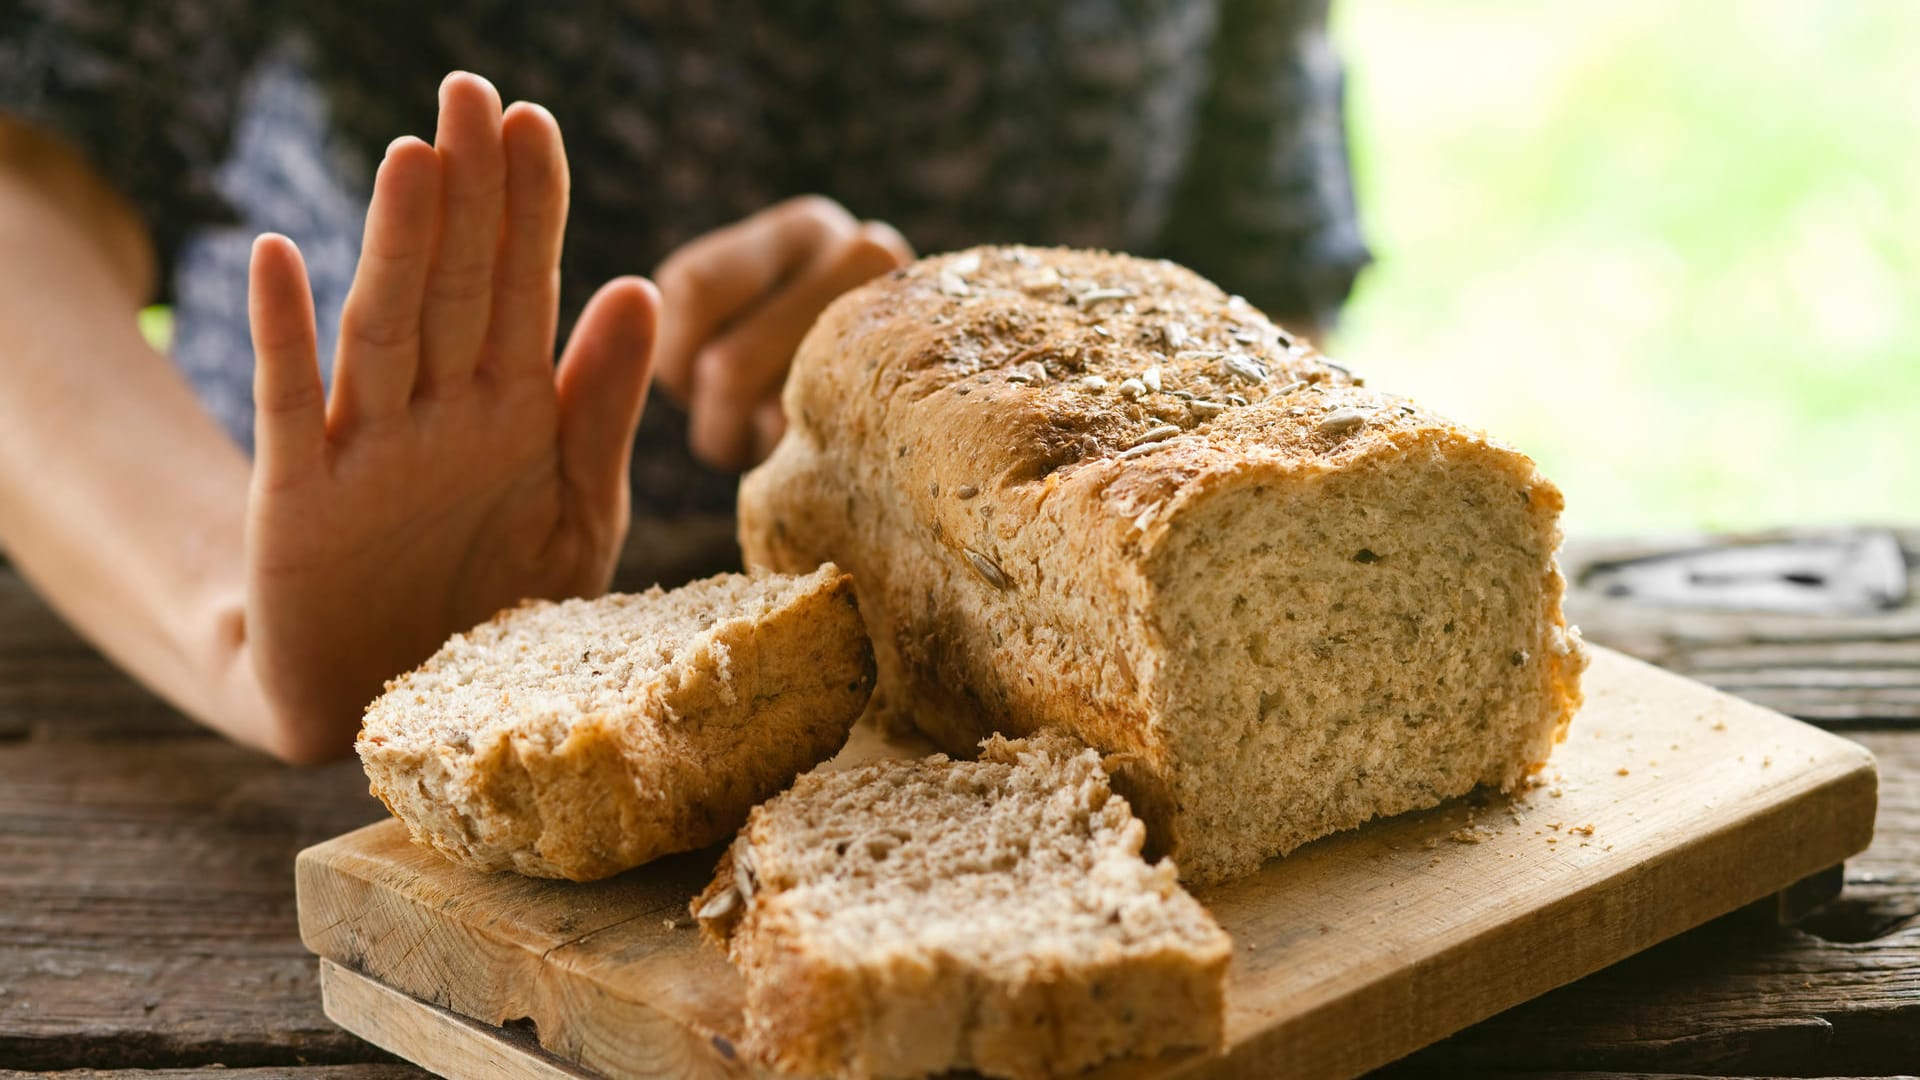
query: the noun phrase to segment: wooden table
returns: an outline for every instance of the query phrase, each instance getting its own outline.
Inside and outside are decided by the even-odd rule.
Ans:
[[[70,633],[9,568],[0,565],[0,1078],[70,1069],[90,1077],[400,1078],[425,1075],[334,1027],[321,1013],[315,963],[295,934],[292,862],[296,850],[381,816],[355,763],[293,770],[202,733],[120,675]],[[1647,604],[1646,554],[1726,544],[1706,538],[1576,545],[1566,560],[1579,588],[1569,604],[1591,637],[1843,731],[1879,755],[1883,783],[1875,845],[1847,865],[1843,895],[1789,928],[1755,910],[1727,917],[1463,1032],[1382,1072],[1389,1077],[1683,1075],[1712,1076],[1888,1076],[1920,1072],[1920,530],[1814,538],[1811,559],[1904,554],[1912,587],[1897,608],[1843,615],[1714,613]],[[732,555],[724,522],[700,522],[638,532],[621,575],[624,583],[680,580],[721,567]],[[1709,561],[1676,579],[1705,583],[1707,603],[1726,565]]]

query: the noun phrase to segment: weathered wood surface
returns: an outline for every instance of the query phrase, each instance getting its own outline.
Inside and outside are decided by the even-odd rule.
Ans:
[[[1568,615],[1594,640],[1785,713],[1838,728],[1920,724],[1920,529],[1898,530],[1798,530],[1739,538],[1687,537],[1571,543],[1562,558],[1569,582]],[[1740,584],[1752,585],[1756,605],[1778,598],[1755,567],[1743,567],[1735,585],[1708,560],[1694,563],[1694,574],[1677,574],[1680,596],[1609,595],[1626,589],[1616,572],[1621,566],[1772,550],[1783,553],[1778,565],[1799,583],[1792,588],[1815,593],[1830,576],[1818,556],[1820,545],[1844,545],[1867,554],[1884,575],[1888,559],[1904,561],[1904,596],[1891,606],[1841,605],[1842,614],[1713,608],[1691,609],[1654,601],[1684,599],[1685,580],[1707,579],[1701,589],[1723,604]],[[1796,574],[1790,546],[1797,543],[1814,551]],[[1670,592],[1676,584],[1641,591]]]
[[[1750,920],[1722,920],[1478,1026],[1403,1062],[1393,1074],[1451,1076],[1488,1070],[1541,1070],[1575,1064],[1591,1068],[1817,1076],[1835,1072],[1896,1074],[1920,1069],[1920,736],[1912,732],[1858,734],[1879,761],[1883,779],[1875,844],[1847,865],[1846,888],[1839,899],[1792,929]]]
[[[303,846],[382,815],[354,765],[294,771],[210,737],[160,740],[33,741],[0,746],[0,1065],[38,1068],[343,1062],[367,1060],[365,1046],[340,1031],[321,1014],[313,965],[294,935],[293,856]]]
[[[425,1075],[335,1028],[321,1013],[315,969],[298,940],[292,907],[292,852],[381,813],[348,765],[304,773],[215,742],[141,691],[69,634],[8,568],[0,563],[0,1069],[75,1069],[74,1077],[287,1076],[297,1080],[386,1079]],[[1913,1043],[1920,922],[1920,731],[1875,718],[1839,692],[1820,705],[1881,758],[1881,807],[1874,847],[1848,863],[1846,894],[1795,931],[1736,917],[1719,921],[1456,1036],[1387,1073],[1437,1078],[1493,1072],[1509,1077],[1910,1075],[1920,1070]],[[1725,618],[1662,610],[1632,625],[1580,612],[1590,637],[1686,667],[1713,636],[1737,650],[1831,642],[1823,623],[1771,624],[1769,645],[1712,629]],[[724,527],[712,527],[687,544],[670,535],[630,549],[622,578],[630,588],[725,567]],[[1876,662],[1920,645],[1920,632],[1866,626]],[[684,568],[649,573],[655,556]],[[1851,670],[1831,659],[1814,667]]]
[[[420,1064],[436,1074],[470,1080],[598,1080],[597,1076],[543,1050],[534,1034],[521,1026],[491,1027],[400,992],[323,958],[319,963],[322,989],[329,1016],[381,1047]]]
[[[1874,767],[1857,745],[1600,648],[1586,679],[1588,702],[1541,784],[1514,797],[1468,800],[1327,838],[1251,876],[1198,894],[1238,944],[1227,978],[1226,1060],[1194,1056],[1161,1063],[1151,1074],[1350,1077],[1830,867],[1867,846],[1875,810]],[[302,936],[315,952],[402,991],[492,1024],[528,1017],[548,1050],[615,1077],[749,1076],[740,1059],[740,986],[724,960],[685,925],[684,906],[710,873],[712,853],[678,856],[590,886],[469,872],[411,844],[399,823],[385,821],[302,852],[297,869]],[[386,1008],[356,1014],[343,1002],[329,1013],[352,1029],[385,1024]],[[486,1042],[492,1029],[437,1026],[435,1036]]]

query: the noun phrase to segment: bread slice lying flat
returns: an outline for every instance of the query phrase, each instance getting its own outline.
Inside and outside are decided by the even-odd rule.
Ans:
[[[1062,249],[983,248],[922,261],[843,296],[825,311],[798,350],[782,401],[791,426],[774,454],[741,484],[739,529],[748,564],[789,570],[831,559],[854,574],[877,654],[876,713],[909,720],[949,753],[967,754],[985,734],[1064,726],[1119,762],[1115,783],[1190,880],[1223,880],[1336,829],[1438,803],[1481,784],[1511,788],[1545,762],[1579,704],[1584,652],[1562,616],[1563,581],[1555,562],[1562,495],[1525,455],[1401,398],[1379,392],[1204,279],[1168,262]]]
[[[1098,754],[1070,737],[1052,731],[1023,740],[987,739],[979,761],[955,762],[942,755],[802,776],[788,792],[757,808],[692,909],[709,938],[724,945],[746,981],[748,1052],[775,1068],[810,1075],[911,1077],[959,1068],[1018,1079],[1070,1073],[1112,1057],[1218,1045],[1230,940],[1197,901],[1180,889],[1172,863],[1143,861],[1144,826],[1110,788]]]
[[[606,877],[659,856],[720,842],[740,827],[750,808],[838,749],[871,693],[874,663],[847,577],[830,563],[807,575],[719,575],[678,589],[562,602],[530,601],[454,638],[418,669],[393,681],[369,708],[356,746],[377,797],[409,828],[413,838],[472,868],[583,880]]]

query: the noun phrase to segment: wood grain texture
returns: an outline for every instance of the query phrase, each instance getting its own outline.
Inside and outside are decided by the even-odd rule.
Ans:
[[[486,1027],[469,1018],[432,1006],[325,959],[320,961],[320,979],[327,1015],[363,1038],[424,1067],[437,1075],[473,1080],[592,1080],[593,1074],[543,1050],[529,1033],[512,1028]]]
[[[1479,1025],[1399,1064],[1391,1075],[1456,1076],[1465,1072],[1550,1069],[1575,1063],[1594,1068],[1820,1076],[1835,1072],[1899,1074],[1920,1067],[1920,733],[1892,732],[1857,736],[1878,758],[1883,778],[1875,839],[1867,851],[1847,863],[1845,892],[1836,900],[1790,929],[1757,920],[1724,919]]]
[[[1876,796],[1870,759],[1856,745],[1602,650],[1588,679],[1589,703],[1540,785],[1513,798],[1464,799],[1431,812],[1396,818],[1316,843],[1250,877],[1200,894],[1237,943],[1228,983],[1227,1059],[1197,1057],[1107,1070],[1111,1075],[1255,1075],[1352,1076],[1835,864],[1869,843]],[[530,1017],[548,1050],[602,1072],[641,1076],[738,1074],[739,985],[730,968],[685,925],[684,903],[704,882],[712,852],[669,859],[609,881],[580,886],[465,871],[409,844],[397,823],[383,822],[301,853],[298,871],[303,938],[315,952],[400,989],[490,1024]]]
[[[311,771],[282,768],[255,754],[207,737],[119,743],[31,742],[0,747],[0,1051],[0,1065],[41,1068],[278,1064],[364,1061],[375,1055],[320,1014],[313,966],[295,937],[291,863],[300,847],[383,813],[351,764]]]

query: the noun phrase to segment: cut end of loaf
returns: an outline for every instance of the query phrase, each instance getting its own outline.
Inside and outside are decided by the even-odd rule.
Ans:
[[[367,710],[357,747],[375,792],[419,841],[472,868],[584,880],[607,876],[666,853],[704,846],[732,833],[752,806],[837,749],[872,691],[873,664],[848,577],[830,563],[807,575],[723,574],[673,590],[560,602],[528,601],[453,639],[418,669],[395,680]]]
[[[979,762],[954,762],[942,756],[804,776],[791,791],[756,810],[692,910],[712,939],[723,942],[748,983],[748,1031],[757,1055],[782,1069],[826,1075],[912,1075],[966,1068],[997,1076],[1034,1077],[1072,1072],[1111,1057],[1215,1045],[1221,1036],[1222,982],[1231,944],[1209,915],[1179,887],[1171,863],[1149,864],[1139,856],[1145,829],[1110,788],[1097,754],[1063,734],[1052,733],[1025,740],[989,739]]]
[[[1234,876],[1320,836],[1379,817],[1432,806],[1482,785],[1508,790],[1544,764],[1577,707],[1584,651],[1560,618],[1561,579],[1555,563],[1561,495],[1524,456],[1449,427],[1411,431],[1361,448],[1351,459],[1281,477],[1233,479],[1194,494],[1160,533],[1146,569],[1155,591],[1153,627],[1166,655],[1154,689],[1173,767],[1161,775],[1179,812],[1168,842],[1193,881]]]

